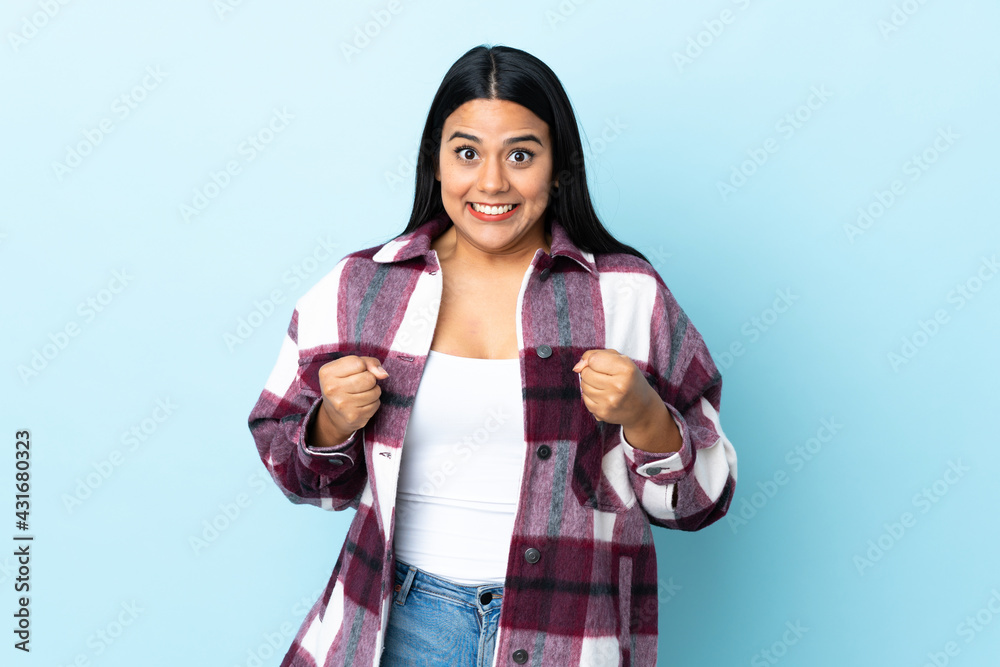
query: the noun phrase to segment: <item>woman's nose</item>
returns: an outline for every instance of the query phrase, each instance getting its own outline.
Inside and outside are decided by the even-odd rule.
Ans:
[[[502,166],[498,160],[490,159],[485,159],[482,164],[477,185],[482,192],[500,192],[507,189],[507,185]]]

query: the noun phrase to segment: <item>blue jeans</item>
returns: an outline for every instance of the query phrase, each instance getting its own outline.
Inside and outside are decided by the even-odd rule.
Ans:
[[[388,623],[380,667],[452,666],[457,667],[492,667],[503,591],[503,585],[460,585],[418,569],[397,559],[395,573],[395,592]]]

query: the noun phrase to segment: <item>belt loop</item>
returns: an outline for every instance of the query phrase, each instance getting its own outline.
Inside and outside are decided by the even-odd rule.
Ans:
[[[397,591],[395,603],[401,606],[405,605],[406,600],[417,570],[413,565],[407,565],[407,573],[401,588]]]

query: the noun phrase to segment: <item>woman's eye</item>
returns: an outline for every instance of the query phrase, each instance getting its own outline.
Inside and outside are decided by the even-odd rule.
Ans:
[[[525,150],[516,150],[511,155],[512,160],[516,163],[525,163],[529,162],[534,155],[531,151]]]
[[[464,149],[462,152],[462,156],[464,159],[471,160],[475,158],[475,151],[471,149]]]

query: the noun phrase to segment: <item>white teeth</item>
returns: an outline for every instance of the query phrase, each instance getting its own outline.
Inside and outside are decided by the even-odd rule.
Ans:
[[[491,215],[498,215],[509,211],[514,208],[515,205],[491,206],[484,206],[477,203],[472,203],[473,209],[479,212]]]

